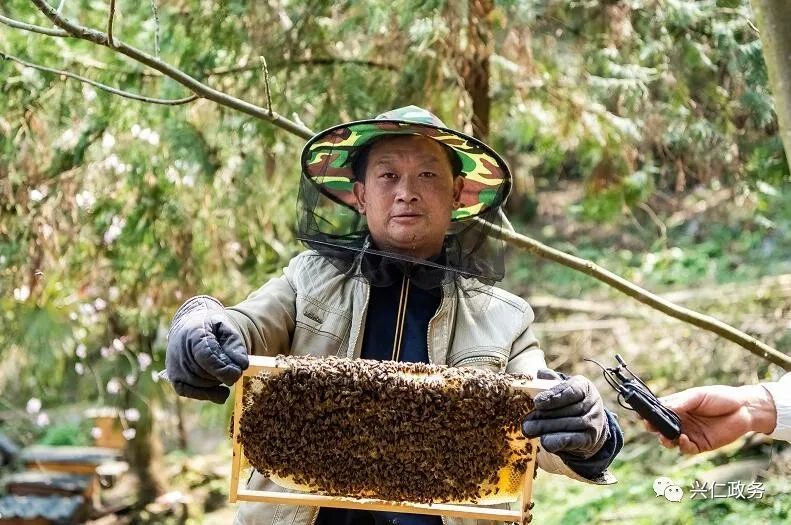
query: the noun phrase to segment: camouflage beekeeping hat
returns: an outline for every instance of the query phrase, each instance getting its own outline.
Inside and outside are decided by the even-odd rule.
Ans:
[[[452,220],[458,221],[478,216],[503,204],[511,189],[511,177],[509,169],[505,162],[492,148],[475,138],[448,128],[440,119],[430,112],[416,106],[408,106],[389,111],[379,115],[375,118],[337,125],[318,133],[308,141],[302,152],[301,161],[302,172],[322,193],[334,201],[356,210],[356,199],[352,191],[354,179],[350,162],[355,152],[376,138],[388,135],[423,135],[447,146],[460,158],[461,174],[465,178],[460,207],[453,211]]]

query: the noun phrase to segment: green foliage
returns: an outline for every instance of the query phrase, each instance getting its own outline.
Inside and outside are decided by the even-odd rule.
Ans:
[[[37,444],[41,445],[56,446],[87,446],[93,443],[90,434],[90,430],[89,425],[77,423],[64,423],[66,424],[55,425],[48,427],[42,437],[37,440]]]
[[[781,524],[786,522],[791,514],[791,503],[785,495],[789,489],[788,481],[781,475],[772,475],[764,484],[765,491],[763,498],[745,498],[691,499],[690,489],[697,474],[705,472],[715,466],[710,462],[701,462],[690,468],[679,469],[674,466],[679,462],[675,451],[658,452],[651,450],[630,461],[616,461],[612,473],[619,479],[617,484],[604,487],[575,483],[556,476],[539,475],[540,482],[535,486],[535,522],[573,524],[615,522],[639,525],[673,525],[703,523],[754,523]],[[677,503],[656,496],[652,488],[653,481],[660,476],[669,477],[685,491],[682,501]]]

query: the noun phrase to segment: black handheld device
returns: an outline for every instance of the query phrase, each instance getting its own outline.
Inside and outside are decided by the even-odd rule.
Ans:
[[[617,367],[608,368],[591,359],[584,359],[595,364],[601,368],[606,381],[618,392],[618,401],[620,405],[628,410],[633,410],[646,420],[665,437],[672,440],[677,439],[681,432],[681,420],[675,412],[661,404],[647,385],[636,375],[630,370],[621,356],[616,354]]]

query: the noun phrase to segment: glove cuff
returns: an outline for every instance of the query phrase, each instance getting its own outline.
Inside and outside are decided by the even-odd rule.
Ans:
[[[617,421],[617,416],[605,409],[605,413],[607,417],[608,437],[598,451],[592,456],[586,459],[581,458],[572,454],[560,452],[556,453],[570,469],[579,475],[589,480],[593,480],[603,477],[611,476],[606,470],[620,451],[624,444],[623,434]]]
[[[189,299],[176,311],[168,334],[168,338],[176,330],[180,328],[186,318],[192,314],[197,312],[206,313],[214,311],[224,311],[224,305],[217,299],[208,295],[199,295]]]

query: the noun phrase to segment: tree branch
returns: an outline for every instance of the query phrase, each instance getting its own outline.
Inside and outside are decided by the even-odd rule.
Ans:
[[[42,71],[68,77],[93,86],[113,94],[126,98],[138,101],[161,105],[168,105],[173,106],[185,104],[193,101],[199,98],[196,94],[180,99],[163,99],[144,96],[120,90],[70,72],[65,71],[38,65],[0,51],[0,58],[10,60],[18,63],[22,65]]]
[[[108,20],[107,39],[108,44],[110,47],[114,47],[113,32],[113,27],[115,12],[115,0],[110,0],[109,16]]]
[[[272,108],[271,98],[271,94],[269,82],[269,74],[265,57],[260,55],[259,59],[263,68],[265,84],[265,88],[267,103],[267,108],[270,115],[273,113]]]
[[[752,353],[777,365],[786,370],[791,370],[791,358],[751,336],[717,319],[674,304],[599,266],[592,262],[557,250],[525,236],[479,219],[489,229],[494,237],[499,238],[516,247],[586,274],[651,307],[677,319],[717,334],[743,347]]]
[[[216,90],[200,82],[187,74],[152,56],[117,39],[112,49],[134,60],[159,71],[188,88],[199,97],[208,99],[222,105],[261,119],[269,121],[276,126],[300,137],[307,139],[314,134],[305,126],[287,119],[275,113],[269,114],[267,110],[263,108]],[[57,26],[64,30],[74,37],[89,41],[109,48],[106,34],[74,23],[61,16],[43,0],[30,0],[38,9]]]
[[[151,7],[154,18],[155,25],[154,46],[155,53],[155,57],[159,59],[160,57],[160,23],[156,0],[150,0]]]
[[[71,35],[67,32],[61,29],[53,29],[22,22],[0,15],[0,22],[10,27],[25,30],[31,32],[57,37],[70,37]]]

